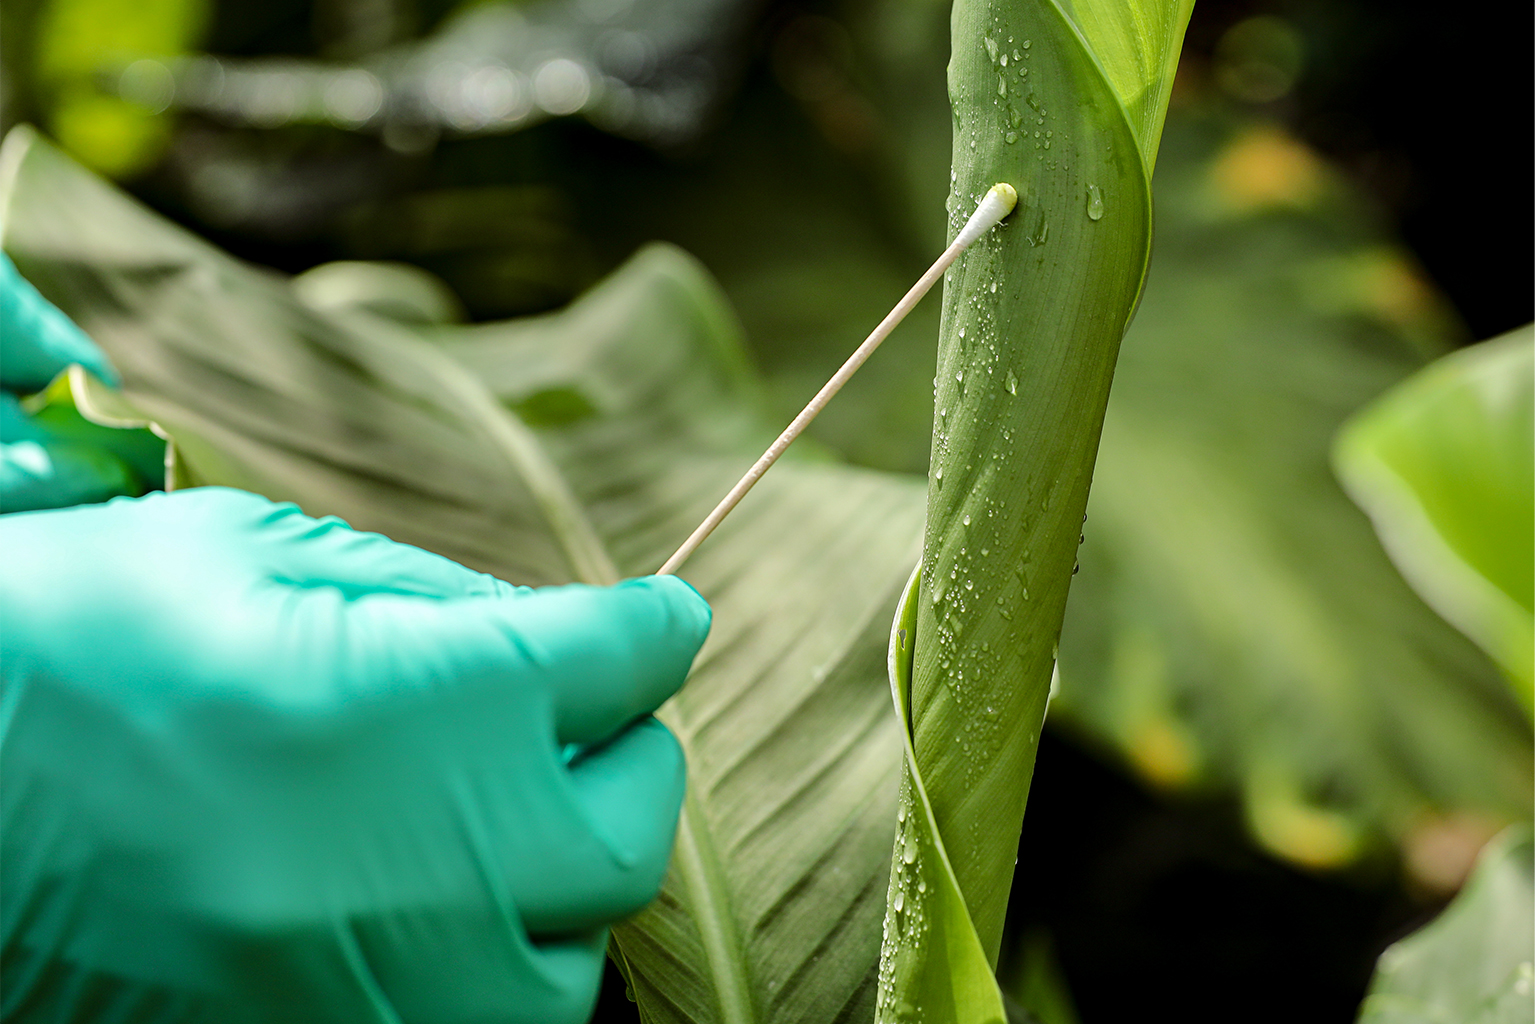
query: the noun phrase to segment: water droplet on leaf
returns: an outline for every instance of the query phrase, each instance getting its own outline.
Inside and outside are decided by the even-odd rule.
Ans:
[[[1090,220],[1097,221],[1101,219],[1104,213],[1104,205],[1100,188],[1096,185],[1090,184],[1087,188],[1087,215]]]

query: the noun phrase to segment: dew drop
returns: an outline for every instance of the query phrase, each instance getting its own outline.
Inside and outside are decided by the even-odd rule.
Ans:
[[[1007,131],[1004,137],[1006,143],[1013,144],[1017,142],[1019,137],[1017,132],[1013,131]]]
[[[1091,183],[1087,188],[1087,215],[1090,220],[1097,221],[1102,218],[1104,211],[1104,206],[1100,187]]]
[[[903,862],[909,865],[914,863],[917,857],[918,850],[915,838],[910,833],[905,840],[902,858]]]
[[[899,913],[904,909],[905,898],[904,897],[904,890],[898,889],[894,895],[893,904],[894,909]]]
[[[962,522],[963,526],[969,526],[971,523],[971,518],[968,514],[963,517]]]
[[[995,62],[998,56],[998,46],[996,40],[987,35],[984,39],[984,44],[989,56],[989,59]]]
[[[904,823],[907,816],[907,809],[905,803],[901,803],[898,805],[897,816],[898,823]]]
[[[1018,392],[1018,381],[1014,373],[1010,370],[1007,375],[1005,383],[1006,388],[1009,393],[1016,396]]]

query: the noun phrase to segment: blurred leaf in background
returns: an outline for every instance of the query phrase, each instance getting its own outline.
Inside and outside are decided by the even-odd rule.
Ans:
[[[1483,840],[1503,824],[1531,814],[1530,733],[1485,657],[1435,616],[1404,584],[1328,470],[1331,437],[1345,417],[1446,349],[1457,336],[1454,321],[1408,259],[1387,243],[1364,202],[1305,147],[1273,126],[1188,111],[1170,121],[1158,182],[1158,242],[1142,308],[1123,346],[1061,650],[1060,723],[1112,748],[1155,786],[1239,792],[1253,833],[1265,847],[1299,864],[1321,869],[1348,864],[1385,840],[1403,845],[1410,869],[1433,888],[1455,888]]]
[[[1493,840],[1483,852],[1465,888],[1435,921],[1388,948],[1380,958],[1377,971],[1361,1010],[1359,1024],[1530,1024],[1533,1018],[1533,992],[1536,988],[1533,900],[1533,847],[1530,827],[1515,827]]]
[[[1018,937],[1013,950],[999,962],[998,981],[1006,1001],[1026,1009],[1038,1024],[1080,1024],[1080,1019],[1068,988],[1050,934],[1037,928]]]
[[[1389,555],[1421,597],[1489,654],[1507,673],[1528,715],[1532,712],[1533,654],[1533,437],[1533,336],[1529,328],[1447,355],[1389,392],[1347,422],[1335,446],[1335,466],[1349,493],[1370,516]]]

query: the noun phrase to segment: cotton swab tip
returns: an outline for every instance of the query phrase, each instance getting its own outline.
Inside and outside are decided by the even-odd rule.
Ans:
[[[955,243],[962,248],[969,245],[1011,213],[1017,204],[1018,194],[1014,187],[1007,183],[998,183],[993,185],[983,197],[976,210],[956,238]]]

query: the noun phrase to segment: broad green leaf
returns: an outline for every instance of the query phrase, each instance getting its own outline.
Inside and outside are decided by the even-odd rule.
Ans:
[[[1533,657],[1533,428],[1533,337],[1529,327],[1446,357],[1401,384],[1346,423],[1337,440],[1334,466],[1352,497],[1367,512],[1392,559],[1423,599],[1487,652],[1509,675],[1528,714],[1532,713]]]
[[[1533,1019],[1533,990],[1536,986],[1533,902],[1533,847],[1530,827],[1522,826],[1507,830],[1485,848],[1466,887],[1434,921],[1384,951],[1359,1016],[1359,1024],[1529,1024]]]
[[[1399,251],[1384,243],[1367,207],[1310,152],[1272,127],[1190,110],[1170,123],[1158,174],[1158,241],[1143,303],[1122,348],[1061,647],[1061,693],[1051,719],[1112,750],[1156,787],[1237,794],[1255,836],[1268,850],[1314,869],[1344,865],[1389,843],[1401,847],[1420,881],[1453,887],[1469,865],[1444,854],[1477,847],[1503,825],[1531,814],[1531,742],[1528,728],[1488,660],[1412,594],[1328,468],[1331,439],[1346,417],[1446,349],[1455,332],[1433,293]]]
[[[1140,291],[1151,244],[1150,171],[1143,154],[1156,150],[1156,118],[1136,118],[1123,104],[1145,93],[1164,95],[1189,5],[1136,5],[1144,17],[1105,10],[1089,19],[1051,3],[959,0],[953,11],[950,92],[954,117],[951,235],[994,181],[1013,183],[1021,198],[1011,218],[967,251],[945,280],[923,562],[919,578],[911,681],[893,677],[913,753],[904,763],[905,788],[925,794],[937,834],[914,833],[910,814],[897,833],[897,861],[911,842],[923,863],[949,866],[969,917],[958,921],[941,885],[922,891],[897,871],[888,902],[887,935],[898,934],[904,914],[929,922],[944,914],[946,931],[974,927],[979,970],[995,967],[1022,818],[1105,405],[1119,343]],[[930,943],[888,943],[882,962],[880,1020],[900,1020],[905,1006],[928,1007],[936,974]],[[969,992],[936,1020],[979,1021],[995,1015],[996,984],[983,993]],[[1125,30],[1123,19],[1170,28],[1142,33]],[[1156,70],[1137,82],[1132,66]]]
[[[921,490],[912,479],[825,465],[787,463],[774,469],[684,569],[716,608],[716,628],[686,687],[663,713],[688,750],[690,791],[669,880],[660,900],[615,933],[628,975],[647,1021],[867,1020],[870,1016],[895,796],[898,733],[886,690],[875,699],[889,612],[918,553]],[[443,332],[441,345],[509,404],[519,408],[553,388],[578,385],[600,415],[543,437],[625,573],[654,570],[773,436],[742,414],[752,398],[725,310],[716,303],[691,313],[704,327],[689,350],[670,344],[681,310],[641,299],[656,286],[634,270],[616,277],[562,316]],[[708,388],[693,365],[712,367],[734,386]],[[680,261],[671,249],[637,256],[636,262]],[[689,452],[735,451],[735,457],[687,457]]]
[[[654,570],[770,439],[730,312],[697,264],[671,247],[649,248],[568,311],[531,320],[473,327],[410,327],[360,311],[307,307],[286,279],[243,265],[140,208],[24,130],[0,148],[4,246],[26,275],[99,341],[123,375],[125,401],[171,436],[197,480],[249,487],[437,551],[515,582],[601,581]],[[648,1021],[856,1021],[872,1016],[901,741],[884,680],[888,616],[919,553],[922,492],[918,480],[789,457],[767,477],[685,569],[715,608],[715,628],[684,690],[661,712],[687,748],[690,785],[673,864],[660,900],[615,932],[616,952]]]

